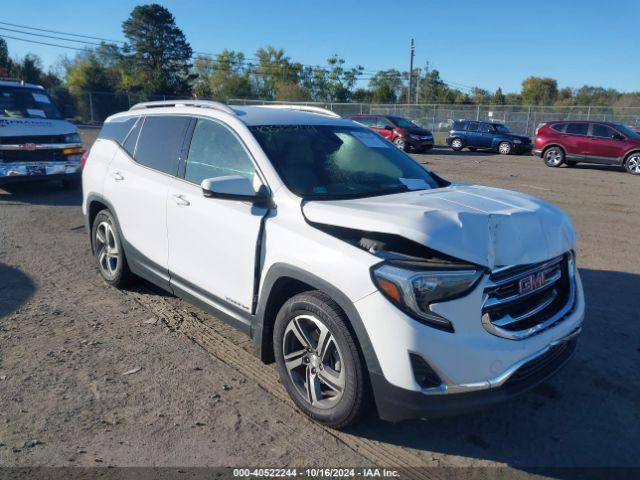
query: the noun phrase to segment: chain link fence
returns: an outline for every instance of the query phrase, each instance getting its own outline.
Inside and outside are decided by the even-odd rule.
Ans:
[[[233,105],[294,104],[318,106],[329,109],[341,115],[360,114],[392,114],[407,118],[422,126],[431,130],[440,138],[449,130],[454,120],[460,119],[494,121],[506,124],[512,131],[532,136],[537,126],[541,123],[553,120],[590,120],[614,122],[640,128],[640,107],[565,106],[471,105],[427,104],[378,104],[356,103],[304,102],[283,102],[241,99],[230,99],[226,102]],[[156,95],[146,96],[138,94],[90,92],[67,99],[73,105],[64,105],[66,116],[74,117],[79,123],[100,124],[110,115],[128,109],[136,103],[144,101],[185,99],[186,98],[167,95]]]
[[[525,106],[503,105],[461,105],[439,104],[382,104],[348,103],[298,102],[273,102],[256,100],[230,99],[228,103],[239,105],[251,105],[289,103],[317,106],[329,109],[341,115],[360,114],[383,114],[396,115],[407,118],[435,133],[445,133],[450,129],[455,119],[478,120],[499,122],[507,125],[512,131],[532,136],[540,123],[556,120],[589,120],[613,122],[640,128],[640,107],[565,106]]]

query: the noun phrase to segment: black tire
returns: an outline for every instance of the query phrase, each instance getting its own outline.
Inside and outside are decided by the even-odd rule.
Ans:
[[[450,144],[451,148],[455,151],[461,151],[464,147],[464,142],[459,138],[453,138]]]
[[[319,291],[309,291],[297,295],[288,300],[281,308],[275,320],[273,341],[275,357],[280,378],[290,396],[299,409],[315,421],[333,428],[340,429],[356,422],[368,408],[365,392],[368,388],[366,373],[355,339],[348,327],[348,319],[337,303],[324,293]],[[320,330],[315,331],[318,321],[329,333],[324,352],[317,352]],[[337,379],[336,372],[342,380],[334,385],[343,385],[339,392],[323,383],[322,376]],[[286,354],[290,365],[296,365],[289,370],[285,362],[285,350],[291,350]],[[309,341],[305,343],[301,342],[299,333]],[[335,362],[331,365],[324,362],[327,358]],[[317,390],[308,388],[311,385],[317,386]]]
[[[629,154],[625,160],[624,165],[626,171],[631,174],[636,175],[640,175],[640,152],[634,152]]]
[[[555,146],[551,146],[544,150],[542,156],[544,163],[548,166],[554,168],[560,167],[564,163],[565,159],[565,154],[562,148]]]
[[[568,167],[574,167],[576,166],[578,162],[576,161],[571,161],[565,160],[564,164],[565,163]]]
[[[399,149],[405,152],[407,152],[409,148],[407,142],[403,139],[399,137],[393,140],[393,144]]]
[[[468,149],[470,150],[468,151],[475,152],[477,151],[477,148],[475,147],[469,147]]]
[[[513,152],[513,148],[510,142],[504,141],[499,143],[498,148],[498,152],[503,155],[509,155]]]
[[[81,178],[74,178],[72,179],[66,179],[62,180],[62,185],[64,189],[71,190],[76,190],[81,189],[82,185],[82,183]]]
[[[133,275],[130,270],[126,259],[116,222],[110,210],[104,209],[97,214],[93,222],[91,233],[91,240],[93,253],[98,265],[98,268],[103,279],[109,284],[117,288],[122,288],[128,285],[133,280]]]

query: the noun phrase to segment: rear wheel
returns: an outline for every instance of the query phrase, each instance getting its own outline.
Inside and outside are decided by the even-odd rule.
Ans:
[[[405,151],[407,151],[407,145],[405,140],[401,138],[395,138],[397,139],[393,140],[394,145],[399,149]]]
[[[454,138],[451,142],[451,148],[455,151],[461,151],[464,146],[462,140],[459,138]]]
[[[92,239],[93,251],[101,274],[105,281],[111,285],[120,288],[126,286],[132,280],[132,274],[129,269],[124,253],[114,218],[110,211],[105,209],[99,212],[94,219],[92,230]]]
[[[512,145],[508,142],[501,142],[498,146],[498,150],[500,154],[505,155],[510,155],[512,151]]]
[[[640,175],[640,152],[638,153],[633,153],[626,158],[625,164],[625,168],[627,172],[635,175]]]
[[[561,148],[553,146],[545,150],[543,154],[543,159],[545,164],[550,167],[557,167],[561,166],[564,162],[565,156],[564,152]]]
[[[308,416],[321,423],[334,428],[342,428],[354,422],[366,409],[365,394],[365,373],[355,340],[348,329],[346,316],[335,302],[327,295],[317,290],[295,295],[283,305],[276,319],[274,329],[274,350],[280,379],[296,405]]]

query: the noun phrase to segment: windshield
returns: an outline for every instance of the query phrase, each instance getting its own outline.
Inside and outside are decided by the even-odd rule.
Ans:
[[[45,90],[28,88],[0,86],[0,115],[7,117],[30,118],[44,118],[57,119],[61,118],[60,113],[48,95]]]
[[[617,129],[626,136],[630,138],[640,139],[640,135],[629,128],[623,125],[615,125],[616,130]]]
[[[499,124],[494,124],[494,128],[495,128],[497,132],[503,134],[510,133],[510,131],[505,125]]]
[[[407,155],[377,134],[367,129],[355,127],[300,125],[269,125],[249,127],[288,188],[297,195],[310,199],[329,199],[374,196],[403,192],[411,190],[425,190],[439,187],[438,181],[424,168]]]
[[[407,119],[400,117],[390,116],[391,121],[401,128],[411,129],[414,128],[420,128],[419,126]]]

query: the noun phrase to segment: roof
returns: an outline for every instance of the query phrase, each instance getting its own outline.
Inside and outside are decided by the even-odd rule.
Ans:
[[[219,102],[187,99],[185,100],[177,100],[139,103],[131,107],[129,111],[118,113],[106,119],[127,117],[132,114],[137,115],[143,112],[158,112],[166,115],[172,112],[193,114],[195,110],[202,114],[213,112],[229,115],[248,126],[271,125],[332,125],[353,126],[353,122],[343,118],[333,112],[313,106],[309,107],[298,105],[277,105],[249,106],[227,105]]]
[[[19,80],[10,80],[4,79],[6,80],[0,80],[0,86],[8,86],[21,88],[44,89],[41,85],[28,83],[23,82]]]
[[[259,106],[237,106],[231,105],[239,120],[249,126],[269,125],[354,125],[350,120],[337,117],[332,117],[321,114],[271,107],[268,108]]]

